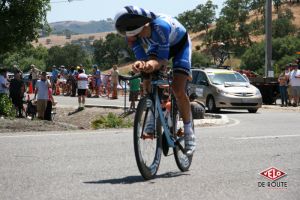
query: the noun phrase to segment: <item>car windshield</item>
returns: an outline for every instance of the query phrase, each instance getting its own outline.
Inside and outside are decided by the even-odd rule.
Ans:
[[[234,82],[243,83],[247,83],[247,81],[240,73],[234,72],[217,72],[219,73],[214,72],[213,73],[209,73],[208,76],[210,80],[213,84],[220,85],[222,85],[227,82],[230,83]]]

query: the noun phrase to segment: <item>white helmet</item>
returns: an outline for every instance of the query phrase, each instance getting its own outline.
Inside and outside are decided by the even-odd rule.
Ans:
[[[134,6],[126,6],[120,11],[116,14],[115,19],[115,27],[118,33],[125,36],[134,36],[141,32],[142,30],[144,25],[152,21],[157,17],[154,13],[144,9]]]

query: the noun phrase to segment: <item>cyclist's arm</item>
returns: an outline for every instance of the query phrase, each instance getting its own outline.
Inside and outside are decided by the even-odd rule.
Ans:
[[[152,27],[152,35],[153,40],[157,43],[151,44],[147,52],[149,59],[146,63],[146,72],[151,72],[159,69],[163,66],[167,65],[169,56],[169,51],[170,47],[169,36],[171,30],[169,26],[166,24],[164,24],[160,23],[162,24],[157,24]]]
[[[140,40],[136,38],[132,37],[131,38],[127,38],[127,41],[129,45],[133,51],[135,56],[137,60],[144,60],[144,61],[148,59],[148,57],[142,45]],[[130,39],[132,40],[129,40]]]

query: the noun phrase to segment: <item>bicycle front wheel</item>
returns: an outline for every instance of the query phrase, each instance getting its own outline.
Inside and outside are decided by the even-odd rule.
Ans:
[[[155,119],[154,112],[154,103],[149,97],[145,97],[140,100],[137,108],[134,123],[134,146],[135,156],[138,168],[142,176],[147,180],[152,179],[156,174],[158,170],[160,162],[161,156],[161,127],[159,124],[158,120]]]
[[[173,126],[173,130],[172,128],[173,135],[176,140],[177,144],[176,145],[173,149],[175,160],[178,167],[182,172],[187,171],[191,165],[193,156],[194,155],[188,156],[184,153],[184,147],[185,149],[184,142],[184,132],[183,134],[184,128],[182,118],[181,119],[180,114],[176,106],[175,106],[173,110],[172,120]],[[193,123],[193,119],[191,115],[191,119],[192,123]],[[193,129],[194,129],[194,125],[193,125]]]

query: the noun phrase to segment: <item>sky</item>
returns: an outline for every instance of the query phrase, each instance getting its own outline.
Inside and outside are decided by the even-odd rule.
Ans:
[[[206,3],[206,0],[74,0],[70,2],[67,0],[51,0],[51,11],[48,12],[47,17],[49,23],[53,22],[74,20],[79,21],[103,20],[109,18],[113,19],[115,14],[123,7],[129,5],[135,5],[154,12],[167,14],[172,16],[176,16],[181,13],[185,11],[194,9],[197,5]],[[223,3],[226,0],[213,0],[214,4],[218,5],[219,9],[222,8]]]

